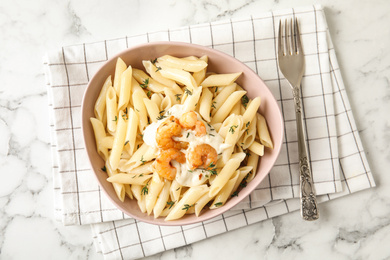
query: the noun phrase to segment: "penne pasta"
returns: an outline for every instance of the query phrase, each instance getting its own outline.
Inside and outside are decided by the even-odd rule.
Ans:
[[[260,106],[261,101],[260,97],[256,97],[251,101],[247,107],[247,108],[244,114],[243,115],[243,119],[245,126],[248,122],[250,123],[255,116]]]
[[[94,131],[96,145],[98,154],[105,160],[108,158],[108,149],[102,143],[102,142],[106,137],[106,133],[102,122],[99,120],[95,118],[90,118],[91,123]]]
[[[106,80],[103,85],[98,97],[95,103],[94,110],[95,117],[99,120],[103,122],[104,115],[105,113],[104,112],[106,108],[106,97],[107,89],[110,87],[112,87],[112,83],[111,76],[108,76]]]
[[[110,133],[114,133],[116,130],[117,118],[118,120],[117,113],[117,100],[116,93],[113,87],[108,87],[106,95],[106,106],[107,124],[107,128]]]
[[[269,148],[273,149],[273,143],[269,133],[267,124],[265,119],[261,114],[257,114],[257,130],[260,141],[260,143]]]
[[[148,124],[147,113],[146,109],[145,104],[143,101],[143,100],[146,96],[142,90],[135,90],[133,93],[132,97],[134,106],[134,110],[139,120],[139,130],[142,132]]]
[[[195,72],[192,74],[198,86],[200,86],[201,82],[205,79],[207,70],[207,67],[206,67],[201,70],[196,72]],[[208,63],[208,56],[205,55],[199,58],[199,60],[201,60],[207,63]]]
[[[169,197],[169,193],[171,184],[171,182],[165,179],[163,187],[158,197],[155,205],[153,209],[154,218],[158,218],[159,217],[166,206],[171,207],[173,206],[174,202],[171,201],[171,202],[168,201]]]
[[[153,79],[161,84],[166,86],[170,88],[175,88],[175,84],[177,86],[176,82],[170,79],[163,77],[160,72],[161,68],[162,67],[157,67],[150,61],[144,61],[142,62],[146,71]]]
[[[178,69],[190,72],[198,72],[206,68],[208,64],[207,63],[207,62],[201,59],[196,59],[194,60],[178,58],[169,55],[165,55],[157,59],[159,63],[160,64],[164,66],[164,65],[171,68]]]
[[[119,200],[123,202],[125,198],[125,188],[123,184],[121,183],[113,183],[113,187]],[[108,176],[111,177],[115,176],[117,173],[117,171],[112,169],[109,162],[107,161],[106,160],[105,167],[106,171]]]
[[[264,154],[264,145],[261,144],[255,141],[254,141],[251,146],[248,147],[249,150],[255,153],[260,156],[263,156]]]
[[[119,173],[107,178],[107,181],[114,183],[124,184],[141,185],[145,185],[152,176],[151,174],[147,175],[141,174],[131,174],[123,173]]]
[[[202,185],[198,186],[192,187],[185,192],[182,198],[178,201],[165,219],[166,220],[172,220],[180,218],[184,215],[189,208],[194,207],[196,202],[201,197],[209,191],[209,188],[205,185]]]
[[[202,90],[202,88],[197,88],[195,89],[194,89],[190,96],[185,100],[184,104],[183,113],[191,111],[195,111],[197,106],[199,102],[200,97]]]
[[[257,113],[261,103],[260,96],[251,100],[246,95],[246,91],[235,82],[242,72],[219,74],[208,71],[209,60],[207,56],[198,57],[192,56],[181,58],[165,55],[152,60],[142,60],[143,71],[126,64],[121,58],[117,58],[114,79],[108,76],[104,82],[94,106],[94,116],[90,120],[95,135],[96,151],[104,161],[107,174],[107,181],[112,184],[118,198],[123,202],[126,198],[135,199],[141,212],[148,215],[153,214],[154,218],[165,217],[166,221],[175,220],[189,214],[200,215],[203,209],[210,210],[224,206],[231,196],[237,196],[245,183],[251,181],[256,175],[260,156],[264,155],[264,147],[274,148],[265,118]],[[163,122],[165,127],[159,127]]]
[[[145,199],[146,211],[148,215],[150,215],[154,208],[158,197],[164,185],[164,183],[157,172],[154,172],[151,180],[149,183],[146,194]]]
[[[226,86],[231,84],[236,81],[236,79],[243,73],[239,72],[241,73],[220,74],[216,74],[208,76],[200,85],[203,87],[222,86]]]
[[[158,107],[157,104],[147,98],[144,98],[143,101],[145,105],[147,112],[151,122],[155,122],[158,120],[160,113],[158,112],[160,112]]]
[[[210,123],[213,124],[223,122],[223,120],[227,117],[234,106],[241,98],[244,94],[245,96],[246,91],[236,91],[230,95],[218,110],[213,117]]]
[[[130,66],[121,74],[121,78],[118,105],[118,110],[120,110],[124,109],[128,105],[130,98],[131,89],[132,83],[132,67]]]
[[[202,93],[201,97],[199,101],[200,105],[199,106],[199,114],[204,118],[206,122],[210,122],[210,112],[213,105],[212,103],[212,99],[213,95],[212,94],[208,88],[204,88],[202,91]]]
[[[169,79],[171,79],[181,84],[186,86],[190,91],[193,91],[196,87],[197,89],[197,85],[194,78],[193,77],[189,72],[183,70],[172,68],[163,68],[160,72],[163,76]]]
[[[125,142],[124,145],[129,154],[131,155],[134,153],[135,149],[135,143],[137,134],[138,126],[138,121],[139,123],[138,117],[133,108],[130,108],[126,111],[128,111],[127,130],[126,128]]]
[[[141,70],[133,68],[133,76],[144,90],[145,89],[158,93],[163,92],[163,90],[166,86],[160,83],[149,77],[146,73]]]
[[[223,206],[228,199],[239,176],[240,172],[239,170],[238,170],[234,172],[231,178],[216,196],[210,208],[210,209],[214,209]]]
[[[212,113],[212,115],[213,117],[218,110],[224,103],[231,94],[235,91],[236,87],[236,83],[234,83],[232,84],[227,86],[223,88],[223,90],[219,92],[213,100],[212,103],[213,108]]]
[[[109,162],[113,170],[115,170],[118,168],[120,157],[124,147],[125,140],[127,127],[127,123],[125,118],[124,117],[123,111],[120,111],[118,119],[117,131],[114,137],[113,145],[109,158]]]
[[[253,118],[245,123],[243,126],[244,133],[241,139],[240,138],[239,144],[244,150],[248,148],[254,141],[257,133],[257,118],[255,114]]]
[[[120,58],[118,58],[116,64],[114,78],[114,82],[113,87],[117,96],[119,96],[120,92],[121,77],[122,73],[126,70],[127,66],[125,62]]]
[[[228,181],[238,168],[240,164],[244,159],[245,157],[245,153],[239,153],[233,155],[222,169],[213,182],[210,187],[209,196],[213,197],[218,194],[223,187]]]

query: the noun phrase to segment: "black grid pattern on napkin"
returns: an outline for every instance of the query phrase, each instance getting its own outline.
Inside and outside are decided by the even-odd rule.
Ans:
[[[323,16],[322,9],[288,10],[284,12],[267,13],[262,16],[239,20],[233,20],[193,26],[172,30],[150,33],[106,41],[64,47],[61,52],[51,56],[47,64],[52,75],[48,92],[52,102],[54,114],[52,127],[55,137],[53,148],[58,156],[58,165],[53,166],[59,170],[55,177],[56,191],[60,192],[62,199],[62,215],[65,224],[87,224],[127,218],[124,214],[115,208],[102,193],[97,183],[89,181],[94,177],[89,167],[83,146],[80,121],[81,98],[89,79],[106,60],[120,51],[140,43],[165,40],[190,42],[214,48],[235,56],[258,73],[274,93],[284,114],[286,126],[294,128],[295,120],[291,113],[292,96],[287,83],[279,73],[275,57],[276,33],[277,20],[286,16],[295,15],[299,17],[302,24],[317,24],[318,16]],[[322,162],[327,161],[332,169],[331,179],[315,179],[317,191],[325,187],[325,193],[341,192],[343,183],[360,182],[363,177],[373,182],[350,110],[345,91],[339,90],[345,109],[321,116],[311,115],[307,108],[310,99],[333,100],[336,93],[332,91],[325,93],[304,93],[305,119],[306,126],[322,119],[327,122],[331,117],[338,118],[347,116],[350,120],[350,126],[357,150],[338,159],[337,140],[350,138],[351,134],[330,134],[329,125],[324,136],[314,136],[308,131],[310,148],[321,145],[317,143],[325,142],[330,155],[326,158],[316,158],[311,152],[313,170],[321,166]],[[286,134],[282,153],[268,179],[263,182],[254,193],[243,202],[245,210],[238,211],[247,218],[247,212],[260,210],[256,208],[274,200],[283,200],[299,196],[297,173],[297,161],[293,154],[296,149],[296,139]],[[308,85],[319,77],[321,81],[331,79],[336,74],[341,79],[336,65],[334,69],[322,68],[318,63],[319,71],[307,68],[302,85]],[[347,164],[352,156],[354,160],[359,160],[364,169],[358,169],[361,175],[341,176],[335,173],[341,163]],[[314,37],[317,44],[322,38],[327,36],[327,28],[308,28],[302,27],[302,40]],[[316,49],[310,49],[308,45],[304,46],[307,63],[312,59],[329,59],[329,49],[318,49],[319,43]],[[268,35],[258,24],[268,23],[273,27],[272,35]],[[342,173],[350,172],[347,166],[343,166]],[[274,216],[267,213],[266,207],[261,207],[266,213],[266,218]],[[306,23],[308,19],[314,19],[314,23]],[[285,204],[286,212],[290,211],[286,203],[280,203]],[[274,51],[262,52],[270,48]],[[249,53],[247,49],[254,49]],[[366,187],[365,183],[360,187]]]

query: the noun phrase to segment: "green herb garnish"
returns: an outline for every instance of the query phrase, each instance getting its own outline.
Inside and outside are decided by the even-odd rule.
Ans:
[[[232,125],[229,129],[229,133],[230,131],[233,135],[235,131],[235,130],[238,126],[239,125]]]
[[[164,115],[165,110],[163,110],[159,112],[159,116],[155,119],[160,120],[165,118],[168,117]]]
[[[191,95],[192,95],[192,93],[189,89],[185,88],[184,92],[186,93],[184,94]]]
[[[219,207],[223,205],[223,203],[221,202],[217,202],[219,203],[215,203],[214,206]]]
[[[144,165],[146,161],[143,159],[143,155],[142,155],[140,160],[142,164],[140,165]]]
[[[148,78],[144,80],[142,85],[141,83],[140,86],[144,89],[148,87],[149,82],[149,78]]]
[[[157,72],[163,68],[159,67],[155,67],[157,68],[155,72]]]
[[[181,99],[180,95],[181,97],[181,94],[177,94],[175,95],[176,97],[176,101],[180,101]]]
[[[182,210],[186,210],[187,211],[196,204],[188,205],[190,204],[184,204],[184,208],[183,206]]]
[[[106,166],[103,166],[101,169],[102,171],[107,172]]]
[[[143,195],[147,195],[148,193],[148,183],[142,188],[141,192]]]
[[[167,202],[167,205],[169,205],[169,209],[171,209],[171,207],[176,203],[173,201],[169,201],[171,202]]]
[[[242,95],[241,102],[245,108],[246,108],[249,101],[249,97],[248,99],[247,95],[244,95],[243,97]]]

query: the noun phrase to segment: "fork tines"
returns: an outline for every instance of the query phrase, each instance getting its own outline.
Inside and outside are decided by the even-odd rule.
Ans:
[[[286,19],[284,25],[283,25],[281,19],[279,22],[279,36],[278,34],[279,39],[283,39],[283,45],[281,40],[278,43],[278,49],[279,53],[283,53],[283,55],[287,55],[288,52],[291,55],[295,54],[299,54],[302,50],[301,45],[299,34],[300,35],[298,20],[296,17],[295,19],[291,18],[290,20]],[[284,27],[284,30],[283,29],[282,27]],[[284,35],[283,32],[284,31]]]

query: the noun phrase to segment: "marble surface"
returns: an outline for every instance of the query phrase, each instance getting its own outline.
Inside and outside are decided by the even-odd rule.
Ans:
[[[42,0],[34,1],[0,1],[0,179],[0,259],[104,259],[95,251],[89,226],[64,226],[53,219],[53,206],[50,147],[46,90],[42,62],[42,57],[46,51],[66,45],[102,40],[169,28],[248,15],[260,12],[316,3],[308,0],[279,1],[227,0],[196,1],[192,0],[142,1],[93,1],[56,1]],[[357,125],[377,186],[376,188],[361,192],[320,205],[321,217],[318,221],[310,223],[301,221],[298,213],[289,214],[233,231],[181,248],[165,252],[146,259],[209,259],[213,258],[236,259],[243,256],[247,259],[381,259],[390,258],[388,247],[390,239],[390,176],[387,172],[390,167],[390,118],[389,53],[390,39],[390,2],[386,0],[364,1],[351,1],[326,0],[318,2],[324,6],[331,33]]]

